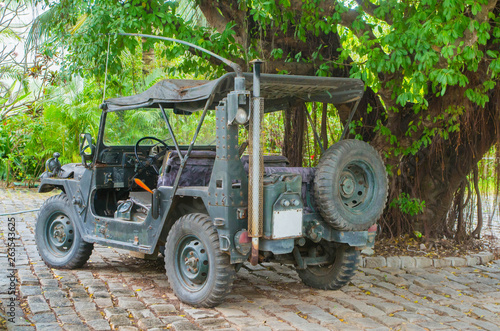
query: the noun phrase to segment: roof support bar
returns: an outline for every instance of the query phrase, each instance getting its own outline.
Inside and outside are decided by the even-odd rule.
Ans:
[[[346,136],[348,135],[349,129],[350,124],[355,113],[362,97],[362,95],[356,102],[353,107],[353,108],[345,125],[344,129],[340,138],[339,141],[345,139]]]
[[[176,149],[180,159],[182,157],[181,152],[177,141],[172,128],[169,120],[162,105],[160,104],[159,103],[159,108],[161,109],[163,117],[168,127],[168,129],[174,144]]]
[[[182,155],[178,150],[179,155],[179,159],[181,160],[180,166],[175,179],[173,186],[173,195],[175,195],[179,184],[180,178],[186,163],[189,157],[195,143],[198,135],[207,113],[209,107],[212,103],[214,98],[213,92],[209,98],[208,98],[203,111],[194,135],[192,140],[184,157]]]

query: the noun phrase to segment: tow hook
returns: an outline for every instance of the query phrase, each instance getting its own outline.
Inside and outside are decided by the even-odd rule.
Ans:
[[[317,243],[322,240],[323,235],[322,228],[321,224],[317,221],[315,221],[314,225],[312,225],[308,232],[308,235],[313,242]]]

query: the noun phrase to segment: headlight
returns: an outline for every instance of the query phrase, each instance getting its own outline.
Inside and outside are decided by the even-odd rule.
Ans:
[[[235,120],[238,124],[243,125],[247,122],[248,122],[248,115],[246,111],[242,108],[240,106],[237,110],[235,117]]]

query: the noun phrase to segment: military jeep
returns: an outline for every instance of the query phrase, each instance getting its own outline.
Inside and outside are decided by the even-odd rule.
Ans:
[[[235,70],[213,81],[181,80],[164,80],[138,95],[105,100],[101,106],[102,112],[99,131],[95,142],[89,134],[82,134],[80,141],[82,163],[61,166],[57,153],[47,163],[47,170],[42,176],[39,192],[61,189],[62,193],[47,200],[38,214],[35,239],[39,251],[47,266],[58,268],[81,268],[90,257],[94,243],[124,249],[157,257],[160,249],[164,254],[166,274],[173,290],[180,300],[194,306],[210,307],[219,304],[230,291],[237,271],[246,261],[254,265],[265,261],[292,264],[305,284],[320,289],[337,289],[347,284],[356,272],[362,247],[373,246],[378,220],[384,208],[387,197],[387,179],[385,167],[378,153],[368,144],[358,140],[342,139],[323,152],[317,168],[289,167],[286,157],[262,154],[261,120],[266,114],[281,110],[296,100],[337,104],[352,104],[354,109],[363,94],[364,84],[357,79],[260,74],[260,61],[253,62],[253,73],[243,73],[236,64],[223,59]],[[144,110],[156,112],[154,119],[163,126],[154,132],[156,136],[145,134],[134,143],[126,139],[119,144],[107,143],[113,132],[130,133],[132,128],[109,123],[111,119],[119,120],[125,110],[143,116]],[[199,110],[201,115],[191,141],[185,145],[181,144],[171,123],[173,118],[190,116]],[[210,110],[215,112],[215,119],[208,128],[215,137],[213,144],[200,145],[195,143]],[[241,130],[248,131],[247,138],[242,140]]]

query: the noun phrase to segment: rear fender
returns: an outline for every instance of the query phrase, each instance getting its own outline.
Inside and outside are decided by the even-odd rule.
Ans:
[[[162,228],[161,233],[158,239],[157,245],[161,246],[165,244],[168,234],[171,228],[176,221],[183,216],[188,214],[195,213],[200,213],[208,215],[207,209],[203,200],[203,198],[190,196],[174,196],[168,212],[165,218],[165,221]]]

